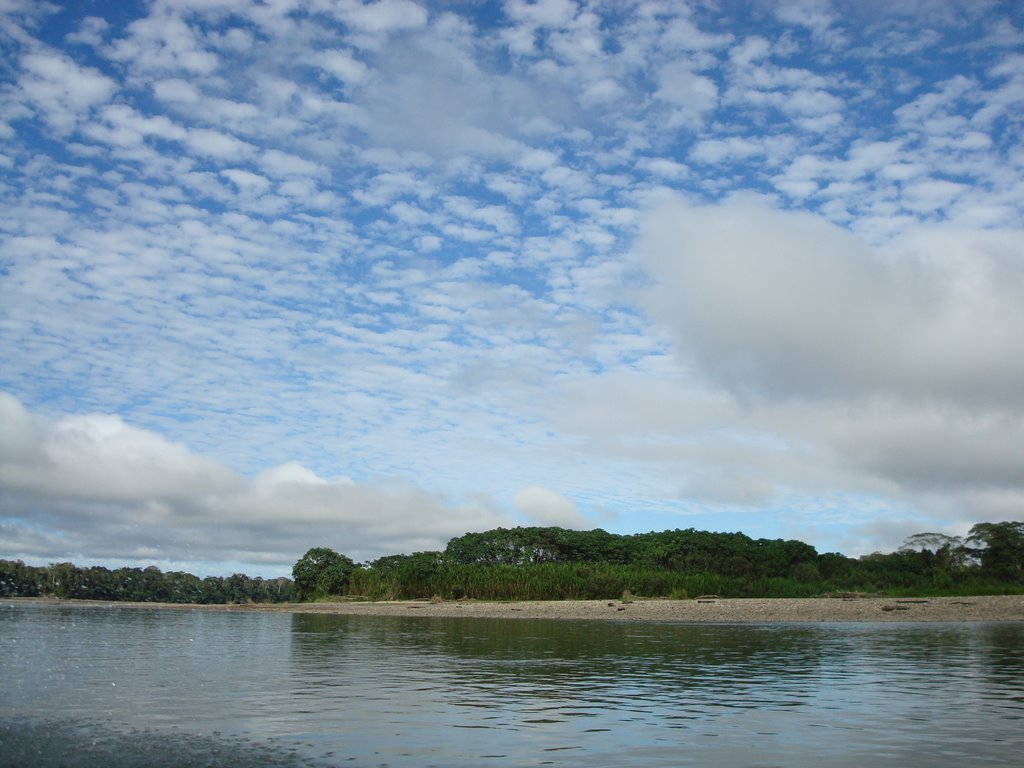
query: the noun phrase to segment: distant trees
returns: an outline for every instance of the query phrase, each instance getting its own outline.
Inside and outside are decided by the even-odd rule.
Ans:
[[[162,572],[157,568],[80,568],[69,562],[34,568],[19,561],[0,560],[0,598],[13,596],[185,603],[223,603],[307,601],[338,594],[388,599],[433,597],[495,599],[613,598],[625,592],[652,597],[710,593],[739,597],[798,597],[837,591],[881,591],[926,594],[1024,593],[1024,523],[1020,522],[976,523],[964,539],[933,532],[914,534],[896,552],[853,559],[837,553],[818,554],[812,546],[796,540],[753,539],[741,533],[720,533],[686,529],[618,536],[602,530],[578,531],[555,527],[499,528],[452,538],[444,550],[385,556],[361,566],[328,547],[312,547],[293,565],[293,580],[252,578],[244,574],[200,579],[185,572]]]
[[[608,533],[602,530],[578,531],[555,527],[519,527],[511,529],[499,528],[479,533],[468,533],[450,540],[444,552],[445,560],[454,563],[468,564],[472,563],[516,565],[535,564],[547,562],[592,562],[623,563],[630,559],[623,546],[624,537]]]
[[[639,595],[664,596],[705,591],[734,596],[797,596],[840,591],[891,591],[948,594],[1024,591],[1024,523],[976,524],[965,540],[939,533],[920,533],[908,538],[898,552],[852,558],[833,552],[820,554],[804,541],[753,539],[741,533],[721,533],[686,529],[618,536],[601,530],[575,531],[554,527],[500,528],[453,538],[442,553],[419,553],[420,568],[415,571],[401,557],[380,559],[354,574],[351,584],[363,594],[412,597],[433,594],[448,596],[613,597],[624,589]],[[386,573],[387,588],[378,591]]]
[[[980,523],[972,527],[966,539],[966,545],[974,545],[970,551],[980,559],[982,569],[1000,578],[1010,580],[1020,580],[1024,575],[1024,522],[1004,522],[1000,523]]]
[[[153,565],[144,569],[127,567],[112,570],[99,566],[83,568],[68,562],[39,567],[26,565],[20,561],[0,560],[0,597],[34,597],[45,596],[69,599],[210,604],[289,601],[293,598],[292,583],[289,579],[265,579],[238,574],[226,578],[210,577],[202,579],[186,572],[162,572]]]
[[[986,522],[974,525],[964,539],[939,533],[921,533],[908,537],[900,548],[899,553],[915,553],[920,557],[922,565],[933,570],[951,574],[964,573],[973,570],[986,576],[1005,581],[1018,581],[1024,578],[1024,522],[1008,522],[992,523]]]
[[[578,531],[555,527],[521,527],[510,529],[500,528],[481,533],[469,533],[450,540],[444,552],[444,559],[449,563],[522,565],[545,563],[597,563],[651,567],[677,571],[698,571],[738,576],[789,576],[796,566],[816,564],[817,552],[812,546],[798,541],[752,539],[741,533],[717,533],[688,529],[630,535],[615,535],[602,530]]]
[[[343,594],[348,586],[350,576],[357,566],[350,558],[326,547],[316,547],[308,550],[292,568],[295,597],[301,601],[313,600],[330,595]]]
[[[683,596],[710,592],[726,596],[809,596],[826,592],[875,591],[928,594],[969,594],[1024,591],[1021,569],[1021,524],[978,524],[966,541],[943,534],[923,533],[909,537],[899,551],[854,559],[835,552],[818,554],[812,546],[796,540],[753,539],[741,533],[719,533],[687,529],[618,536],[602,530],[576,531],[555,527],[523,527],[468,533],[450,540],[444,551],[385,556],[348,572],[348,594],[383,599],[432,597],[494,599],[610,598],[625,592],[648,596]]]
[[[908,537],[898,550],[898,554],[916,555],[919,569],[930,571],[940,575],[950,576],[961,571],[969,562],[972,556],[971,551],[960,538],[939,533],[923,532]]]
[[[0,596],[9,597],[13,596],[28,597],[37,597],[43,594],[45,580],[47,576],[41,569],[26,565],[21,561],[14,561],[0,560]]]

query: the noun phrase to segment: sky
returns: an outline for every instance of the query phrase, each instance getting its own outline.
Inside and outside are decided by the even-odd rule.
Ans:
[[[357,560],[442,548],[451,537],[501,526],[549,525],[627,533],[691,528],[797,540],[852,556],[896,549],[907,535],[928,530],[963,536],[974,523],[1024,519],[1024,16],[1018,2],[918,0],[782,1],[510,0],[499,2],[383,0],[0,0],[0,557],[38,563],[156,566],[207,575],[285,575],[308,548],[325,545]]]

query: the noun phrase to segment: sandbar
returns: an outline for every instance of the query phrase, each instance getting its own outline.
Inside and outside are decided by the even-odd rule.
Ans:
[[[176,609],[371,616],[417,616],[443,618],[542,619],[671,622],[770,623],[781,622],[1024,622],[1024,595],[912,598],[857,596],[797,598],[724,598],[709,596],[685,600],[641,599],[488,602],[471,600],[447,601],[439,600],[381,601],[346,600],[300,603],[206,605],[65,600],[42,598],[5,598],[0,604],[38,603],[115,608],[120,607],[142,607]]]

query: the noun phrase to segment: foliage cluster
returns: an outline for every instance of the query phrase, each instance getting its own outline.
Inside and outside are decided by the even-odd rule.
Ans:
[[[355,563],[348,557],[337,553],[328,548],[318,547],[308,550],[293,568],[294,592],[297,600],[304,601],[319,599],[331,595],[343,594],[347,588],[350,574],[356,567]]]
[[[98,566],[83,568],[66,562],[42,567],[29,566],[20,561],[0,560],[0,597],[52,597],[68,599],[209,604],[264,602],[286,602],[293,599],[292,581],[285,578],[267,580],[236,573],[228,577],[208,577],[201,579],[193,574],[182,572],[163,572],[154,566],[143,569],[126,567],[113,570]]]
[[[300,600],[345,595],[374,599],[465,598],[489,600],[609,599],[627,593],[650,597],[680,597],[715,594],[727,597],[805,597],[830,592],[883,592],[893,594],[991,594],[1024,592],[1024,523],[979,523],[964,540],[937,534],[918,534],[909,538],[900,551],[853,559],[838,553],[819,553],[809,544],[793,540],[752,539],[741,533],[715,533],[691,529],[618,536],[601,530],[575,531],[557,527],[525,527],[470,533],[450,540],[445,550],[383,557],[359,567],[330,549],[314,548],[295,565],[296,593]]]
[[[201,579],[186,572],[162,572],[157,568],[81,568],[66,562],[37,568],[18,561],[0,560],[0,597],[50,596],[59,598],[208,604],[225,603],[308,601],[342,595],[374,599],[463,598],[493,600],[612,599],[627,593],[649,597],[682,597],[715,594],[725,597],[805,597],[830,592],[852,591],[928,595],[1024,593],[1024,522],[1005,522],[976,524],[964,539],[933,533],[914,534],[897,552],[853,559],[838,553],[819,554],[812,546],[795,540],[752,539],[741,533],[717,533],[687,529],[629,535],[612,534],[601,530],[577,531],[556,527],[523,527],[465,534],[449,541],[445,550],[386,556],[362,565],[326,547],[311,548],[293,567],[293,577],[266,580],[239,574]]]

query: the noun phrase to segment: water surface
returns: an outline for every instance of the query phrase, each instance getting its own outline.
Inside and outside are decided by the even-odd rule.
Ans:
[[[0,604],[0,765],[423,766],[536,765],[591,766],[906,766],[1019,765],[1024,745],[1024,624],[806,624],[734,625],[332,616]]]

